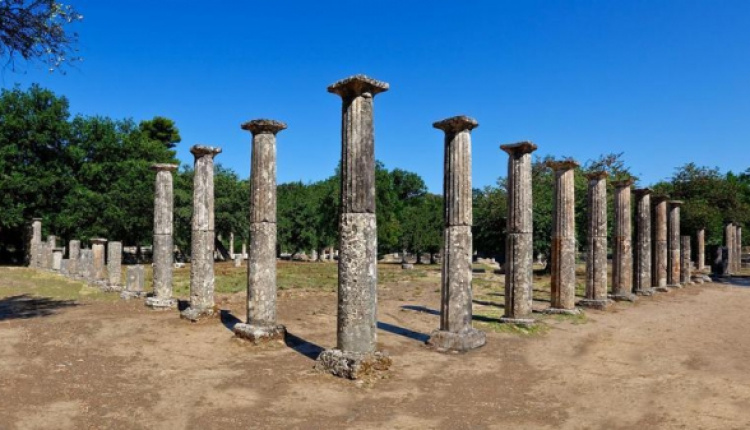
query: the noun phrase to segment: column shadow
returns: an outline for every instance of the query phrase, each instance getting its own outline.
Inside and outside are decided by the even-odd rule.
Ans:
[[[406,328],[383,322],[379,321],[377,323],[377,328],[384,331],[401,336],[424,343],[429,339],[429,335],[411,330]]]
[[[49,316],[57,313],[61,309],[80,305],[73,300],[59,300],[47,297],[38,297],[27,294],[21,295],[11,296],[0,299],[0,321],[16,319],[26,319]]]
[[[321,346],[303,339],[288,331],[286,331],[285,344],[290,348],[304,356],[312,360],[316,360],[317,358],[324,350]]]
[[[428,308],[424,306],[418,305],[403,305],[400,309],[406,310],[410,310],[418,312],[426,313],[432,315],[440,315],[440,312],[436,310]]]
[[[476,299],[471,301],[475,304],[486,306],[490,306],[504,309],[505,307],[503,303],[491,301],[479,300]]]
[[[240,319],[233,315],[230,311],[221,309],[220,312],[220,318],[221,322],[228,330],[233,332],[235,325],[242,322]]]

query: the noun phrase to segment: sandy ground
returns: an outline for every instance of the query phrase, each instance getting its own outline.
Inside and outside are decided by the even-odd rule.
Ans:
[[[285,293],[280,302],[280,319],[290,330],[288,345],[257,348],[233,338],[230,328],[243,314],[244,293],[224,297],[220,305],[228,311],[219,319],[196,325],[180,320],[175,312],[158,313],[145,309],[141,301],[93,302],[72,306],[41,302],[26,305],[46,312],[28,313],[29,318],[0,317],[0,429],[185,429],[286,428],[429,429],[750,429],[750,289],[705,283],[603,311],[589,311],[585,323],[549,319],[550,329],[536,336],[489,331],[487,346],[467,354],[440,354],[423,347],[424,338],[438,325],[438,292],[413,292],[408,285],[381,290],[379,343],[393,356],[394,366],[386,377],[371,384],[359,384],[312,371],[316,353],[335,344],[335,293]],[[15,298],[4,298],[6,310]]]

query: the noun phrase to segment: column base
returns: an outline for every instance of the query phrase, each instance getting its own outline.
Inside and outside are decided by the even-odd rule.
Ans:
[[[500,323],[508,324],[525,325],[534,325],[536,322],[536,320],[532,318],[519,318],[505,317],[501,317],[499,320]]]
[[[635,294],[612,294],[608,296],[611,300],[618,301],[624,301],[635,302],[637,298]]]
[[[640,290],[635,292],[636,295],[641,296],[651,296],[655,294],[655,292],[653,289],[649,288],[649,289]]]
[[[482,331],[473,328],[469,328],[458,332],[453,332],[441,330],[436,330],[431,333],[430,337],[426,342],[427,345],[439,352],[464,352],[481,347],[486,344],[486,334]]]
[[[182,319],[186,319],[192,322],[197,322],[200,320],[212,317],[218,316],[219,314],[216,310],[216,306],[205,308],[197,308],[189,307],[179,313]]]
[[[582,299],[576,304],[579,306],[591,308],[593,309],[604,310],[612,304],[611,300],[604,299],[600,300],[596,299]]]
[[[704,282],[703,277],[701,276],[694,276],[691,281],[694,284],[703,284]]]
[[[122,286],[118,285],[108,284],[101,287],[104,292],[121,292],[122,290]]]
[[[682,288],[684,287],[681,284],[677,283],[675,284],[670,284],[666,286],[669,288],[675,289]]]
[[[234,326],[233,331],[236,337],[247,340],[256,345],[272,341],[282,341],[285,339],[286,331],[285,326],[281,325],[264,326],[251,324],[239,323]]]
[[[670,292],[670,290],[668,286],[656,286],[658,287],[653,287],[652,290],[654,290],[656,292],[666,293]]]
[[[128,291],[126,290],[127,291],[122,291],[120,295],[121,299],[127,300],[141,298],[145,296],[145,292]]]
[[[175,308],[177,305],[177,300],[173,298],[164,298],[152,296],[153,297],[147,297],[145,301],[145,305],[150,308],[156,310],[169,310]]]
[[[319,371],[331,374],[338,377],[354,380],[363,379],[375,375],[380,372],[385,372],[390,368],[392,361],[388,354],[383,352],[377,351],[370,353],[360,353],[343,351],[338,349],[329,349],[324,351],[318,356],[314,368]]]
[[[545,314],[558,315],[578,315],[582,313],[581,309],[573,308],[574,309],[554,308],[551,307],[546,309],[542,312]]]

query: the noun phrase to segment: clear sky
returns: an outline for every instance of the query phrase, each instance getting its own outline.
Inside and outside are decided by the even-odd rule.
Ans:
[[[2,75],[2,87],[37,82],[70,99],[72,113],[141,120],[160,115],[175,119],[183,138],[177,157],[192,164],[189,146],[198,143],[222,146],[218,161],[245,177],[249,175],[250,134],[240,129],[241,122],[257,118],[283,119],[290,127],[278,135],[278,181],[315,181],[331,175],[340,157],[340,97],[325,92],[327,85],[352,74],[363,73],[390,83],[391,90],[375,97],[376,157],[390,168],[399,167],[421,174],[432,192],[442,191],[442,133],[431,126],[434,121],[458,114],[473,116],[481,125],[473,133],[473,185],[487,186],[506,174],[506,156],[497,146],[526,139],[539,144],[538,155],[571,156],[582,162],[604,153],[623,152],[627,163],[646,185],[672,175],[674,168],[689,162],[741,172],[750,167],[750,0],[509,1],[237,1],[117,1],[69,0],[85,18],[77,25],[83,62],[65,75],[49,74],[44,67],[26,66],[23,75],[6,70]]]

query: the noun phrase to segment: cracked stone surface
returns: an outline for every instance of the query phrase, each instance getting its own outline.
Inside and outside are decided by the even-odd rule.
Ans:
[[[173,210],[174,206],[173,179],[173,172],[179,167],[174,164],[155,164],[150,167],[156,171],[155,183],[154,206],[153,266],[153,292],[151,297],[147,298],[145,304],[152,309],[169,309],[175,306],[176,301],[172,299],[173,281],[174,246],[173,242],[174,218]]]
[[[580,165],[572,159],[567,161],[548,162],[547,166],[553,170],[555,175],[555,191],[553,203],[553,226],[551,246],[551,299],[550,310],[568,311],[574,312],[576,300],[575,295],[576,281],[575,277],[576,261],[575,218],[575,200],[574,191],[575,169]]]
[[[315,369],[319,371],[332,374],[339,377],[355,380],[365,379],[375,376],[379,373],[386,372],[392,364],[392,360],[387,353],[381,352],[360,353],[356,352],[344,351],[337,349],[330,349],[322,352],[316,360]]]
[[[613,182],[615,188],[614,199],[614,226],[612,284],[612,298],[628,300],[633,293],[633,262],[632,237],[631,198],[631,187],[634,181],[630,179]]]
[[[110,287],[117,288],[121,287],[122,265],[122,243],[118,241],[113,241],[107,243],[107,265],[108,283]]]

